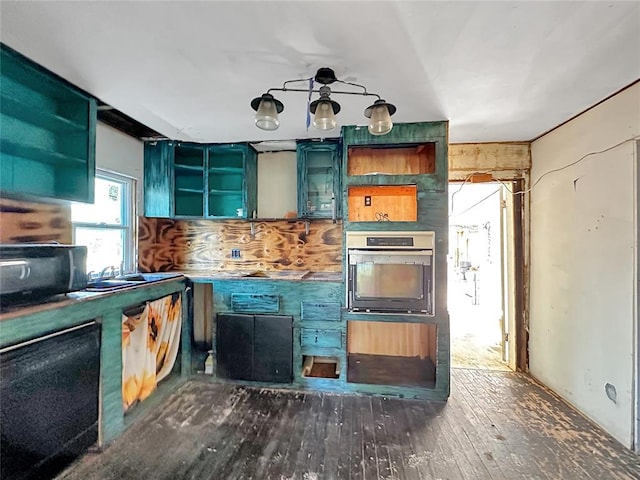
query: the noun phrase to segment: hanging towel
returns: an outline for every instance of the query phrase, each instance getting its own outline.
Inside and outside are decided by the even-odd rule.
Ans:
[[[175,363],[179,347],[182,318],[181,293],[176,293],[148,303],[141,312],[122,316],[122,384],[123,406],[125,411],[134,403],[146,399],[155,389],[158,383],[170,373]]]

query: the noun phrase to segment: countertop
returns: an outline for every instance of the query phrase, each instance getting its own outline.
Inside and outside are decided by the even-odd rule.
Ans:
[[[291,270],[275,271],[248,270],[228,271],[213,270],[209,271],[197,271],[186,271],[154,272],[154,275],[166,276],[166,279],[132,285],[131,287],[110,291],[99,292],[79,291],[51,296],[38,301],[4,305],[0,309],[0,321],[6,320],[43,311],[64,307],[77,303],[95,300],[104,298],[138,289],[150,288],[164,283],[185,277],[196,283],[207,283],[216,280],[247,280],[251,281],[270,280],[316,282],[342,282],[342,272],[320,272]]]
[[[176,272],[168,272],[165,274],[158,274],[158,276],[166,276],[165,279],[135,284],[129,287],[116,290],[99,292],[91,291],[78,291],[55,295],[40,299],[36,301],[24,302],[14,304],[2,305],[0,308],[0,321],[7,320],[17,317],[36,313],[47,310],[69,306],[77,303],[102,299],[119,294],[131,291],[135,289],[146,289],[161,285],[171,281],[182,279],[184,276]]]
[[[195,270],[189,271],[183,270],[175,273],[179,273],[185,276],[194,282],[207,282],[215,280],[236,280],[240,279],[253,280],[275,280],[298,281],[311,281],[342,282],[342,272],[322,272],[289,270],[275,271],[251,270],[226,271],[214,270],[209,271]]]

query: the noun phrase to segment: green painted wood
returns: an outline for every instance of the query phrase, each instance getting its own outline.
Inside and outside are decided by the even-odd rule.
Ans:
[[[98,295],[92,294],[83,299],[65,303],[56,308],[4,319],[0,323],[0,347],[14,344],[83,323],[89,320],[98,319],[102,324],[101,343],[101,443],[106,444],[118,436],[125,429],[124,415],[122,404],[122,312],[129,307],[166,296],[175,292],[185,292],[186,280],[182,278],[127,290]],[[183,299],[182,350],[180,358],[183,363],[180,367],[182,372],[190,372],[189,367],[191,359],[191,330],[187,307]],[[146,408],[143,403],[138,408]]]
[[[435,122],[395,123],[391,132],[385,135],[375,136],[370,134],[366,126],[343,126],[341,132],[341,136],[345,145],[389,145],[406,144],[428,142],[439,137],[447,138],[447,121],[439,121]]]
[[[97,116],[96,101],[69,83],[19,54],[2,43],[0,49],[0,141],[0,162],[2,166],[0,188],[4,192],[86,202],[93,202],[94,196],[95,156],[95,135]]]
[[[301,347],[314,346],[325,348],[340,348],[344,346],[344,333],[339,330],[317,329],[308,328],[302,327],[300,335],[300,341]]]
[[[173,191],[173,155],[174,151],[172,142],[161,141],[159,142],[145,142],[144,149],[144,214],[148,217],[173,217],[173,204],[171,192]]]
[[[246,149],[245,160],[244,196],[244,218],[254,218],[257,214],[257,188],[258,183],[257,176],[257,152],[248,144],[243,147]]]
[[[339,381],[332,381],[325,385],[322,381],[306,380],[301,376],[303,357],[302,348],[300,343],[301,307],[302,300],[314,304],[328,303],[341,305],[344,297],[344,283],[338,282],[293,281],[286,280],[264,279],[249,281],[238,279],[231,280],[213,280],[213,318],[218,313],[232,313],[231,294],[236,293],[274,295],[280,298],[279,314],[292,317],[294,329],[293,338],[293,381],[291,385],[273,384],[262,382],[250,382],[245,384],[264,387],[293,388],[303,388],[307,386],[326,391],[340,391],[340,386],[346,377],[341,377]],[[340,356],[345,367],[342,372],[346,372],[346,356],[344,347],[333,349],[321,348],[315,345],[311,347],[305,347],[305,351],[309,351],[332,356]],[[305,321],[305,326],[341,332],[345,331],[343,322],[327,321]],[[215,361],[216,356],[215,345],[216,326],[214,322],[214,340],[213,344],[214,352],[214,372],[217,368]],[[268,312],[251,312],[259,314]],[[243,382],[233,382],[243,384]]]
[[[345,390],[372,394],[401,396],[437,400],[444,400],[448,397],[450,388],[450,352],[449,319],[447,308],[448,203],[448,151],[447,122],[423,122],[419,123],[397,124],[387,136],[370,136],[366,127],[346,126],[342,128],[343,151],[342,168],[342,193],[345,231],[434,231],[436,240],[434,255],[435,279],[434,316],[414,315],[396,315],[342,312],[343,321],[371,321],[429,323],[437,325],[437,346],[436,385],[433,389],[345,383]],[[416,184],[418,192],[418,220],[414,222],[348,222],[348,186],[353,185],[401,185]],[[422,143],[434,143],[436,148],[435,173],[420,175],[381,175],[347,176],[348,149],[352,146],[396,147],[406,145],[418,145]],[[347,261],[346,249],[342,257]]]
[[[253,217],[253,212],[257,210],[257,153],[249,144],[218,144],[208,146],[207,189],[207,216],[211,218],[249,218]],[[240,209],[242,215],[237,214]]]
[[[234,312],[251,313],[278,313],[280,309],[280,296],[271,294],[259,294],[237,293],[231,293],[231,308]]]
[[[145,143],[145,157],[144,176],[145,180],[144,203],[145,217],[238,218],[237,209],[242,209],[242,217],[249,218],[257,208],[257,154],[249,144],[201,144],[192,142],[154,141]]]
[[[301,301],[301,320],[305,322],[314,321],[325,321],[338,322],[341,320],[340,316],[341,304],[338,302],[317,302]]]
[[[102,316],[101,378],[101,444],[107,444],[117,437],[124,429],[124,418],[122,394],[122,307],[111,309]]]
[[[326,140],[322,141],[308,141],[297,141],[297,160],[298,216],[302,218],[332,218],[333,214],[331,205],[332,195],[336,206],[336,218],[340,218],[340,157],[341,147],[339,141]]]
[[[180,142],[174,146],[173,157],[173,212],[175,216],[204,217],[206,197],[205,191],[206,187],[206,161],[207,147],[199,144]]]

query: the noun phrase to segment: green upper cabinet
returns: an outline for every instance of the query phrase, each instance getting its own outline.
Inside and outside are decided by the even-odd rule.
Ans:
[[[206,168],[206,162],[207,150],[205,146],[193,144],[184,144],[180,143],[175,146],[173,156],[174,164],[173,207],[175,216],[184,216],[203,217],[205,210]]]
[[[207,209],[209,217],[235,217],[252,218],[257,209],[257,152],[247,144],[228,144],[226,145],[211,145],[208,150],[209,154],[207,172],[208,183],[207,188]]]
[[[22,194],[93,203],[94,195],[95,155],[95,139],[97,112],[95,100],[61,79],[2,44],[0,51],[0,189],[3,193]]]
[[[256,208],[256,189],[257,175],[256,152],[247,144],[218,144],[214,145],[167,141],[145,143],[145,158],[144,175],[145,179],[144,196],[145,200],[144,209],[146,217],[190,217],[207,218],[250,217]]]
[[[339,141],[299,141],[297,145],[298,204],[298,216],[302,218],[336,218],[340,216],[340,157],[341,147]]]

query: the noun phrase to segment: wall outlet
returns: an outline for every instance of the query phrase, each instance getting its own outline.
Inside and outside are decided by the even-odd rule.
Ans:
[[[231,258],[235,258],[237,259],[241,258],[241,254],[240,249],[232,249],[231,252]]]
[[[367,206],[371,206],[371,196],[365,196],[364,199],[364,205]]]

